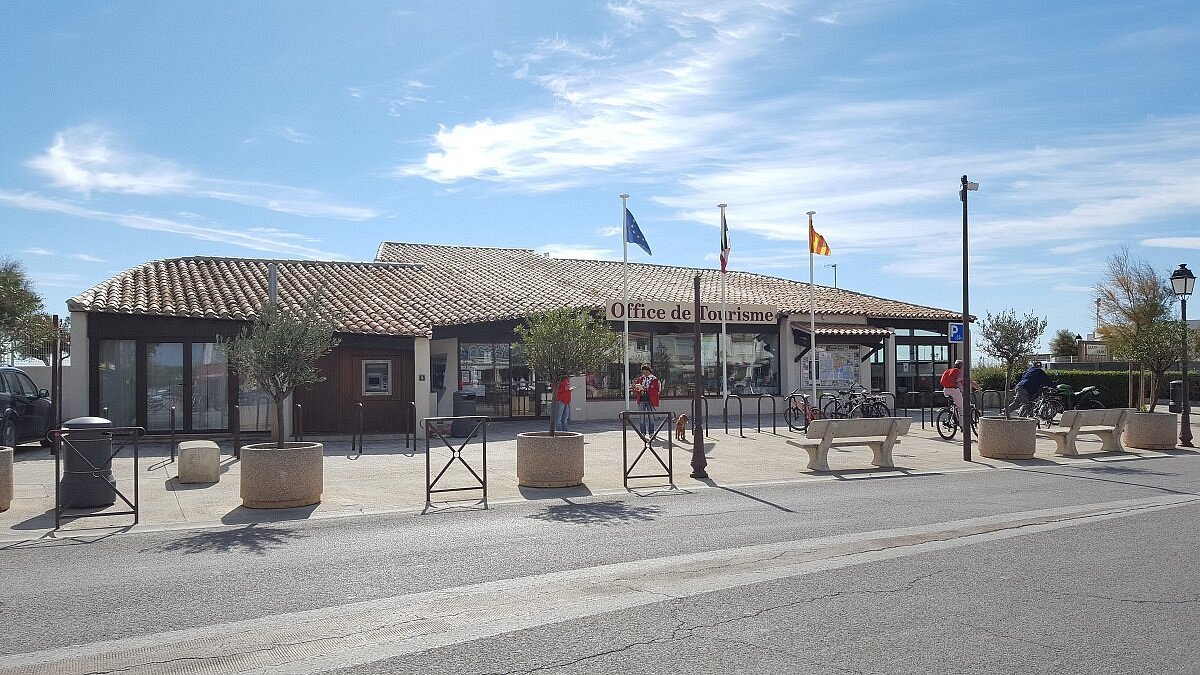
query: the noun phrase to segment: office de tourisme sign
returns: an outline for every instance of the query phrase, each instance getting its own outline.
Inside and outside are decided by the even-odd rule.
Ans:
[[[694,322],[694,304],[682,303],[646,301],[630,301],[627,306],[621,299],[607,301],[605,309],[608,321],[622,321],[627,318],[631,321],[654,322]],[[731,303],[726,306],[725,322],[729,323],[752,324],[776,324],[778,320],[778,309],[772,306]],[[701,321],[707,323],[721,323],[721,304],[701,304]]]

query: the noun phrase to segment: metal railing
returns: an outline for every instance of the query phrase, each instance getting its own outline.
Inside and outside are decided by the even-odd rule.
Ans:
[[[143,427],[107,427],[87,429],[57,429],[51,432],[55,450],[55,529],[60,528],[63,520],[124,515],[134,515],[133,524],[139,523],[139,478],[140,438],[146,434]],[[132,441],[132,467],[133,497],[132,502],[119,488],[111,468],[112,460]],[[114,501],[102,503],[79,504],[79,496],[85,492],[83,486],[94,487],[103,484],[100,493],[111,492]],[[101,450],[99,461],[75,443],[104,442],[108,441],[108,449]],[[71,509],[91,509],[114,505],[119,497],[130,509],[122,511],[93,511],[86,513],[67,513]],[[125,439],[113,449],[113,440]],[[69,464],[86,467],[69,469],[65,466]],[[69,461],[64,455],[72,453]],[[64,482],[70,485],[65,489]]]
[[[672,426],[676,417],[674,412],[669,411],[661,412],[657,411],[627,410],[618,414],[622,425],[623,485],[628,491],[630,479],[653,478],[667,478],[670,485],[674,487],[673,474],[673,461],[672,457],[673,441]],[[659,467],[650,469],[652,471],[660,469],[667,473],[634,474],[633,472],[648,452],[657,463]],[[629,459],[628,440],[628,433],[632,428],[642,442],[642,447],[631,463]],[[668,432],[666,438],[666,458],[665,462],[653,444],[664,429]],[[637,418],[641,424],[635,424],[631,418]]]
[[[426,506],[432,503],[431,496],[435,494],[473,490],[482,490],[482,500],[486,508],[488,495],[487,484],[487,428],[490,422],[490,416],[451,416],[449,417],[432,417],[422,420],[425,432],[426,448]],[[461,487],[438,488],[437,484],[456,463],[464,467],[477,484]],[[454,421],[474,422],[474,426],[459,446],[455,447],[438,429],[441,423],[448,423],[452,429]],[[430,440],[436,436],[451,452],[451,457],[434,478],[432,474]],[[482,446],[482,462],[479,473],[463,458],[463,451],[470,440],[480,435]]]

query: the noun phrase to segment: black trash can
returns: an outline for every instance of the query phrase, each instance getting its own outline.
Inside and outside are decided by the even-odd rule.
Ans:
[[[473,391],[459,390],[453,392],[453,416],[477,416],[477,396]],[[477,422],[468,420],[454,420],[451,425],[451,437],[468,437]]]
[[[108,430],[113,426],[111,421],[98,417],[80,417],[65,422],[62,426],[66,437],[62,444],[63,475],[60,486],[61,506],[68,508],[86,508],[112,506],[116,500],[116,482],[111,470],[112,437]]]
[[[1183,380],[1174,380],[1169,383],[1170,399],[1169,412],[1176,413],[1182,412],[1183,408],[1182,404],[1183,396]]]

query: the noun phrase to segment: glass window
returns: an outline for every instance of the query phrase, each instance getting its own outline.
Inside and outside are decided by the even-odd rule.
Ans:
[[[136,390],[136,343],[132,340],[100,340],[97,369],[98,379],[98,415],[110,420],[115,426],[137,426],[135,394]]]
[[[660,382],[660,397],[691,396],[695,378],[694,355],[694,335],[654,335],[653,340],[653,352],[652,367]]]
[[[192,379],[191,384],[191,428],[195,430],[204,429],[226,429],[229,425],[228,414],[229,410],[228,397],[228,368],[223,352],[217,349],[216,343],[192,343],[191,356]]]
[[[391,394],[391,360],[363,360],[362,365],[362,394],[366,396]]]
[[[146,373],[147,429],[162,430],[171,428],[171,409],[175,408],[175,429],[183,429],[183,413],[182,402],[184,393],[183,368],[183,344],[176,342],[148,342],[146,346]]]

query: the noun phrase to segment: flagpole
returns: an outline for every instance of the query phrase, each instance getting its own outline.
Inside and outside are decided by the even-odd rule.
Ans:
[[[817,342],[815,328],[815,300],[813,244],[813,216],[816,211],[808,211],[809,239],[809,262],[810,284],[809,294],[810,298],[810,377],[812,389],[812,395],[811,404],[814,406],[818,405],[817,390]]]
[[[723,264],[720,277],[721,281],[721,324],[720,353],[722,374],[723,417],[727,416],[728,400],[728,379],[727,368],[729,343],[726,322],[727,309],[726,304],[726,285],[725,264]],[[728,204],[722,203],[717,205],[720,209],[721,235],[723,240],[725,236],[725,209]]]
[[[620,196],[622,203],[622,207],[620,221],[623,243],[623,308],[622,312],[624,321],[623,328],[623,339],[624,349],[623,370],[624,410],[630,410],[629,356],[629,328],[628,315],[629,299],[628,276],[628,228],[626,223],[627,215],[627,201],[630,195],[623,192]]]

